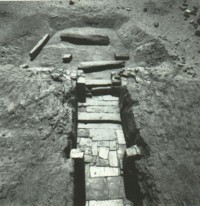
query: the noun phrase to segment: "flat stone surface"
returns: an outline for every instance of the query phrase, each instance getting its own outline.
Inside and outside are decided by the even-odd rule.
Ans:
[[[86,101],[86,103],[80,103],[77,105],[82,106],[117,106],[119,105],[118,101],[106,101],[95,99],[94,98],[90,99],[87,98]]]
[[[111,84],[111,80],[96,79],[92,79],[94,80],[86,80],[85,84],[87,85],[85,86],[94,87],[98,87],[102,86],[103,87],[107,86],[111,86],[112,82]]]
[[[110,151],[109,154],[109,160],[110,166],[114,167],[118,167],[118,161],[117,152],[115,151]]]
[[[69,63],[72,59],[72,54],[67,54],[63,55],[62,60],[63,58],[63,63]]]
[[[103,159],[108,159],[109,149],[108,147],[100,147],[99,150],[99,157]]]
[[[140,148],[136,145],[135,145],[131,147],[126,149],[126,152],[127,156],[134,156],[141,155],[141,152]]]
[[[109,167],[109,160],[108,159],[106,160],[107,159],[102,159],[97,156],[96,161],[96,166],[107,167]]]
[[[126,150],[126,145],[119,145],[119,147],[117,151],[117,152],[119,159],[122,159],[124,156],[124,154]]]
[[[120,144],[126,144],[125,138],[124,135],[123,130],[116,130],[118,142]]]
[[[110,69],[121,68],[125,66],[125,62],[123,61],[94,61],[92,62],[84,62],[80,63],[80,66],[79,64],[78,69],[80,69],[84,71],[85,72],[94,72],[100,70],[105,70]]]
[[[90,129],[90,137],[91,137],[93,141],[104,141],[115,140],[117,139],[115,130],[99,129]]]
[[[86,200],[105,200],[109,198],[108,193],[108,186],[106,178],[87,178],[86,181]]]
[[[124,184],[123,177],[119,176],[117,177],[109,177],[107,178],[108,186],[109,194],[109,198],[112,199],[124,198],[125,197],[125,193]]]
[[[78,123],[78,128],[93,129],[97,128],[98,129],[104,129],[111,130],[118,129],[122,129],[122,125],[121,124],[105,123],[97,124],[99,123]]]
[[[104,95],[103,98],[103,100],[108,101],[119,101],[119,98],[111,95]]]
[[[96,142],[92,142],[92,154],[94,155],[98,155],[98,143]]]
[[[62,33],[60,36],[60,37],[62,41],[66,41],[70,43],[82,45],[108,45],[110,42],[109,37],[106,35],[90,35],[86,34],[70,33]]]
[[[70,157],[74,159],[79,158],[83,158],[84,154],[83,152],[82,152],[78,149],[72,149],[70,153]]]
[[[96,157],[92,155],[84,155],[84,162],[89,163],[95,163],[96,161]]]
[[[119,123],[121,122],[120,115],[118,114],[102,113],[91,113],[83,112],[79,112],[78,115],[78,121],[81,122],[114,122]]]
[[[89,201],[89,206],[124,206],[123,201],[122,199],[117,199],[119,200],[112,200],[98,201]]]
[[[113,150],[111,151],[116,150],[118,149],[118,145],[117,145],[116,141],[110,141],[110,150]]]
[[[119,106],[105,106],[107,107],[103,106],[87,106],[86,108],[86,112],[93,113],[117,113],[121,112],[119,110]]]
[[[90,173],[91,177],[105,177],[114,176],[118,176],[120,175],[120,171],[119,168],[107,167],[103,167],[91,166],[90,169]]]

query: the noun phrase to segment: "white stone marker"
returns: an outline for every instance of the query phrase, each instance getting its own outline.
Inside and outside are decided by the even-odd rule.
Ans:
[[[84,154],[83,152],[82,152],[78,149],[72,149],[70,153],[70,157],[74,159],[79,158],[83,158]]]
[[[99,152],[99,157],[103,159],[108,159],[109,149],[110,148],[104,147],[100,147]]]

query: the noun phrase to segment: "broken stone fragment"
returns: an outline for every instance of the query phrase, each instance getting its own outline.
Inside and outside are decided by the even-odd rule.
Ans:
[[[135,156],[140,156],[141,155],[141,151],[139,147],[136,145],[135,145],[131,147],[126,149],[126,153],[128,157]]]
[[[72,149],[70,153],[70,156],[72,159],[83,158],[84,154],[83,152],[82,152],[78,149]]]
[[[110,42],[109,37],[106,35],[89,35],[85,34],[69,33],[62,33],[60,36],[61,41],[66,41],[70,43],[82,45],[108,45]]]
[[[115,52],[114,57],[115,55],[115,60],[129,60],[129,56],[128,52]]]
[[[200,27],[199,25],[195,33],[196,36],[200,36]]]
[[[67,63],[71,62],[72,58],[72,55],[70,54],[66,54],[61,58],[63,59],[63,63]]]
[[[187,9],[186,11],[185,9],[184,15],[185,17],[189,17],[191,13],[191,10]]]

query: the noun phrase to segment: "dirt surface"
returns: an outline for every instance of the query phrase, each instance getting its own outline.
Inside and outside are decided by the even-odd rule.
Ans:
[[[125,50],[129,52],[130,59],[126,64],[126,68],[134,68],[139,66],[142,68],[141,81],[135,82],[134,78],[129,78],[127,86],[123,89],[123,95],[127,96],[126,105],[128,113],[125,113],[124,122],[131,122],[125,130],[129,146],[138,143],[135,137],[135,130],[139,138],[139,142],[144,149],[146,155],[133,166],[137,171],[140,188],[143,195],[143,204],[147,206],[160,205],[200,206],[199,165],[199,115],[200,37],[195,35],[196,25],[193,25],[192,20],[196,23],[200,12],[199,10],[196,16],[192,15],[188,18],[184,16],[184,11],[180,8],[184,1],[166,0],[104,0],[100,1],[88,0],[77,0],[74,5],[69,5],[69,1],[33,2],[0,2],[0,44],[1,112],[0,123],[1,127],[0,148],[1,153],[0,184],[0,206],[36,205],[69,206],[73,204],[73,163],[62,155],[73,136],[74,122],[72,117],[75,106],[72,82],[68,79],[65,83],[53,81],[50,73],[35,73],[20,69],[19,65],[26,63],[31,67],[54,67],[62,73],[69,71],[75,71],[80,61],[99,60],[114,60],[113,53],[117,50]],[[59,41],[59,34],[65,31],[70,31],[102,33],[110,37],[111,43],[108,47],[104,46],[98,47],[93,46],[89,47],[74,45]],[[43,36],[49,32],[51,39],[34,61],[30,61],[28,53]],[[72,53],[74,60],[68,65],[62,63],[62,56],[66,53]],[[192,10],[194,6],[200,7],[200,0],[190,0],[188,8]],[[99,72],[102,79],[109,75],[105,72]],[[9,153],[14,150],[14,155]],[[91,74],[90,78],[96,78]],[[129,129],[134,125],[133,130]]]

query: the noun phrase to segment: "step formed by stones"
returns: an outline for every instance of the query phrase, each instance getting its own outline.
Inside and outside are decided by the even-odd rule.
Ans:
[[[88,206],[124,206],[123,201],[122,199],[118,199],[116,200],[101,200],[97,201],[93,200],[89,201]]]
[[[109,45],[110,41],[108,36],[106,35],[89,35],[85,34],[69,33],[62,33],[60,36],[61,41],[67,41],[67,42],[79,45]]]
[[[120,171],[119,168],[109,167],[103,167],[91,166],[90,169],[90,173],[91,177],[105,177],[118,176],[120,175]]]
[[[99,106],[117,106],[119,105],[118,101],[105,101],[101,100],[103,101],[96,100],[92,98],[93,99],[88,99],[87,98],[86,103],[78,103],[78,106],[96,106],[94,105]]]
[[[101,128],[103,129],[90,129],[90,137],[91,137],[93,141],[110,141],[115,140],[117,139],[115,130],[108,130],[104,128],[105,129]]]
[[[114,122],[119,123],[121,122],[120,116],[119,114],[103,113],[91,113],[83,112],[79,112],[78,115],[78,122],[84,122],[86,123],[95,122],[93,123],[98,122],[102,122],[106,123],[106,122],[110,123]]]
[[[114,69],[121,68],[125,66],[125,61],[94,61],[90,62],[81,62],[79,66],[78,67],[79,70],[83,70],[86,73],[90,72],[94,72],[103,70]]]
[[[86,108],[86,112],[93,113],[117,113],[121,112],[119,111],[119,107],[117,106],[105,106],[107,107],[103,106],[87,106]]]
[[[111,80],[106,80],[98,79],[95,79],[91,80],[86,80],[86,82],[85,82],[87,87],[100,87],[111,86],[112,82],[111,84]]]
[[[118,129],[122,129],[122,125],[121,124],[105,123],[97,124],[99,123],[78,123],[78,128],[83,129],[108,129],[106,130],[111,129],[109,130]]]
[[[29,53],[29,55],[32,61],[33,60],[34,60],[37,55],[39,54],[42,49],[46,44],[49,40],[50,37],[49,34],[46,34],[34,47]]]

